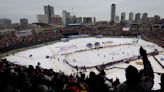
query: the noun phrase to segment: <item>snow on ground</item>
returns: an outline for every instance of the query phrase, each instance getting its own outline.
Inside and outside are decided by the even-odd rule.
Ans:
[[[31,65],[36,66],[39,61],[41,63],[41,67],[49,69],[51,68],[55,71],[58,72],[62,71],[66,74],[73,74],[77,73],[76,69],[74,69],[67,64],[66,61],[68,61],[71,65],[78,66],[92,66],[104,64],[115,61],[119,60],[126,59],[139,55],[139,47],[142,46],[148,53],[153,52],[154,52],[156,48],[159,51],[163,51],[163,48],[160,47],[152,43],[139,39],[139,40],[135,38],[95,38],[92,37],[88,38],[79,38],[70,40],[67,42],[58,42],[50,45],[46,45],[42,47],[36,48],[35,48],[12,54],[4,58],[6,58],[11,62],[22,65],[26,66]],[[116,79],[117,76],[119,78],[121,82],[125,81],[125,70],[124,70],[128,65],[132,65],[136,67],[138,70],[143,69],[142,60],[139,59],[128,64],[126,63],[122,63],[116,64],[112,66],[107,67],[107,68],[111,68],[113,69],[110,69],[106,70],[107,76],[109,79],[112,78]],[[164,70],[157,62],[153,57],[148,57],[151,62],[154,72],[160,73],[164,73]],[[94,43],[99,42],[101,47],[105,47],[104,48],[98,49],[90,49],[90,48],[86,46],[89,42],[90,43],[94,46],[92,47],[95,48],[95,47]],[[155,73],[155,82],[154,89],[158,89],[159,87],[160,80],[160,76]],[[98,75],[98,71],[94,68],[91,69],[87,69],[86,75],[89,75],[89,72],[92,71],[96,72]],[[160,59],[163,58],[163,55],[159,55],[155,57],[164,65],[164,61]],[[113,68],[111,67],[119,67],[117,68]],[[124,69],[119,69],[122,68]]]

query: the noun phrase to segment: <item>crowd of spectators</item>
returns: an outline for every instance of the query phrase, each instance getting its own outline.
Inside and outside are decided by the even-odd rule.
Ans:
[[[155,43],[164,48],[164,31],[162,30],[158,30],[156,31],[146,32],[142,32],[142,36],[144,39],[149,41]]]
[[[71,75],[66,75],[63,73],[55,72],[51,69],[45,69],[41,68],[39,62],[38,65],[35,67],[31,66],[26,67],[14,64],[9,62],[5,59],[2,59],[0,63],[0,92],[109,92],[109,90],[112,90],[112,85],[110,81],[105,76],[105,72],[102,70],[97,76],[94,72],[90,72],[90,76],[86,78],[85,74],[84,73],[80,73],[80,74],[75,76]],[[117,79],[113,84],[115,88],[119,83],[119,80]],[[104,83],[107,81],[108,81],[108,83]]]
[[[140,54],[142,57],[143,62],[144,66],[144,69],[139,72],[136,68],[132,66],[128,66],[125,71],[126,71],[126,75],[122,75],[122,76],[126,76],[126,81],[122,83],[121,84],[118,78],[114,81],[111,80],[113,79],[108,79],[104,70],[102,69],[99,74],[96,75],[95,73],[91,71],[89,76],[86,76],[85,73],[80,73],[76,75],[65,75],[64,73],[60,72],[55,72],[51,69],[44,69],[40,66],[40,62],[36,67],[30,65],[27,67],[14,64],[9,62],[5,59],[0,60],[0,92],[164,92],[164,75],[161,76],[161,89],[153,91],[152,89],[154,82],[153,80],[154,78],[153,70],[149,61],[147,58],[146,52],[141,46],[140,50]]]
[[[22,37],[10,36],[6,37],[0,36],[0,52],[5,52],[10,50],[19,48],[21,47],[25,47],[38,44],[43,43],[50,41],[52,41],[60,39],[66,35],[81,34],[98,35],[100,34],[106,36],[133,36],[142,35],[143,39],[150,41],[159,45],[163,47],[164,47],[164,31],[159,31],[161,30],[148,32],[147,31],[143,32],[135,31],[129,31],[125,32],[120,30],[113,30],[109,27],[100,27],[96,28],[92,27],[87,27],[83,25],[71,25],[73,26],[68,26],[64,28],[57,32],[50,31],[44,32],[39,33],[27,36]]]
[[[26,36],[20,37],[12,36],[4,37],[0,37],[0,52],[4,52],[14,49],[21,47],[25,47],[37,44],[40,44],[45,42],[57,40],[57,39],[61,38],[61,34],[56,32],[50,31],[46,32],[44,32],[36,34]]]

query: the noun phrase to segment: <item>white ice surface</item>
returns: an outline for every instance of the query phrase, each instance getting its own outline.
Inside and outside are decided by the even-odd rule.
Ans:
[[[155,56],[160,63],[164,66],[164,54],[160,54],[160,55]]]

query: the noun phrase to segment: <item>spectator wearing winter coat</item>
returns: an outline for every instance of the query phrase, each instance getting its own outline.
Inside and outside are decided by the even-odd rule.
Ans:
[[[116,91],[117,92],[150,92],[152,87],[153,87],[154,82],[153,79],[154,79],[153,70],[151,65],[147,57],[146,52],[141,46],[140,50],[140,54],[142,57],[143,62],[144,66],[144,68],[142,76],[139,75],[138,71],[135,67],[131,66],[131,65],[126,68],[126,81],[117,86]]]

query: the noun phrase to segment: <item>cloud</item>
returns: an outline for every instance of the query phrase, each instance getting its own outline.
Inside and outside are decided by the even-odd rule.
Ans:
[[[126,0],[109,0],[110,3],[114,3],[117,4],[122,2]]]

